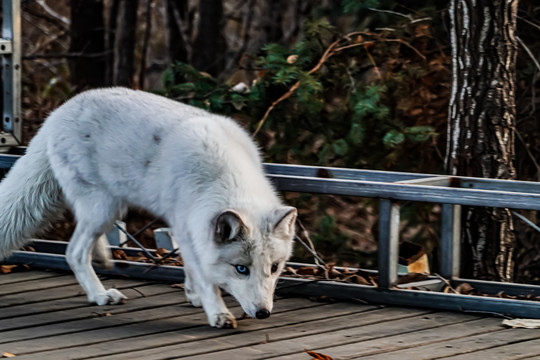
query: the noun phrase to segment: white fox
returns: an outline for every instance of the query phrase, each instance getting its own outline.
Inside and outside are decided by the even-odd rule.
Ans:
[[[285,261],[290,257],[297,210],[283,205],[264,173],[258,149],[246,132],[231,119],[145,92],[119,88],[89,90],[71,99],[52,113],[32,141],[26,153],[14,166],[0,185],[0,259],[8,256],[11,250],[19,248],[68,205],[72,210],[78,223],[66,251],[67,261],[91,302],[99,305],[121,303],[126,297],[116,289],[105,289],[92,268],[92,255],[105,266],[111,266],[103,234],[112,228],[114,220],[122,217],[130,206],[143,208],[161,217],[169,224],[179,244],[184,262],[186,295],[193,305],[204,307],[211,327],[236,327],[236,320],[222,300],[220,288],[235,296],[249,317],[268,318],[272,309],[274,288]]]

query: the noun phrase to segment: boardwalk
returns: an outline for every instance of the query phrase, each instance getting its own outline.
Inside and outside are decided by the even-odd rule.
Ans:
[[[150,359],[311,359],[303,350],[308,349],[328,355],[335,359],[509,359],[540,358],[540,330],[510,329],[502,327],[500,319],[475,315],[407,308],[385,307],[355,303],[321,302],[303,298],[278,298],[273,315],[268,320],[240,319],[238,329],[230,330],[213,329],[206,325],[205,315],[202,311],[187,304],[182,290],[169,284],[132,279],[108,278],[104,284],[120,288],[130,299],[125,305],[100,307],[88,305],[72,274],[34,270],[23,272],[0,275],[0,356],[16,355],[16,359]],[[227,298],[232,310],[239,318],[242,313],[235,301]]]

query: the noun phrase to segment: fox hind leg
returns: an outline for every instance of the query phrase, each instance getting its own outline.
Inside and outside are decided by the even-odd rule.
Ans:
[[[85,291],[88,297],[89,302],[101,305],[122,303],[128,298],[116,289],[105,289],[103,285],[97,276],[92,266],[92,256],[95,251],[102,252],[104,231],[109,228],[114,218],[117,213],[110,197],[105,194],[103,196],[93,193],[91,197],[79,197],[73,204],[73,208],[77,222],[75,231],[68,245],[66,253],[66,258],[78,281]],[[103,260],[102,253],[99,260]],[[94,250],[97,245],[99,250]]]
[[[111,253],[109,249],[109,244],[106,235],[102,233],[101,237],[100,235],[95,243],[93,253],[92,260],[94,264],[103,269],[112,269],[113,265]]]

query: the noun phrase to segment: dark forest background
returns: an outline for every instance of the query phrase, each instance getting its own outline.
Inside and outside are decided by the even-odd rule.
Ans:
[[[448,27],[447,1],[335,0],[56,0],[22,0],[24,140],[29,140],[50,111],[75,94],[86,89],[104,86],[124,86],[151,91],[235,118],[256,136],[267,161],[302,164],[431,173],[443,173],[451,76],[451,60]],[[375,200],[300,194],[284,194],[287,201],[297,207],[317,249],[329,261],[359,267],[374,267],[377,242],[377,204]],[[540,102],[538,78],[540,53],[540,7],[532,0],[521,0],[516,28],[519,39],[516,79],[517,138],[515,162],[518,180],[540,180],[540,128],[539,124]],[[430,256],[433,268],[437,268],[440,207],[426,204],[404,204],[402,211],[402,238],[422,244]],[[540,240],[536,231],[516,221],[519,249],[515,266],[521,281],[540,282]],[[69,238],[70,223],[57,223],[49,237]],[[140,226],[146,217],[130,215],[135,227]],[[309,257],[297,248],[296,259],[303,260]],[[535,223],[536,213],[524,212]]]

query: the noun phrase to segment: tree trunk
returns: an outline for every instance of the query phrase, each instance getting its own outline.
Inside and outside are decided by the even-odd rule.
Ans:
[[[138,0],[120,0],[116,22],[116,29],[114,43],[114,55],[113,78],[113,84],[116,85],[131,87],[133,83],[134,69],[135,32],[137,23],[137,16]]]
[[[218,75],[224,67],[225,62],[226,42],[223,33],[224,21],[222,0],[200,0],[199,5],[199,16],[198,33],[194,45],[194,49],[192,59],[192,64],[198,69],[209,73],[214,76]]]
[[[114,52],[115,38],[117,23],[118,12],[119,4],[120,0],[111,0],[108,11],[105,42],[106,44],[106,71],[105,75],[106,83],[109,86],[113,84],[114,62]]]
[[[105,39],[103,15],[103,0],[71,0],[71,15],[70,30],[71,34],[70,53],[77,56],[70,57],[69,61],[71,76],[71,81],[74,86],[80,89],[90,87],[104,86],[105,82]]]
[[[189,54],[190,52],[188,35],[184,29],[189,26],[188,9],[188,0],[166,0],[167,29],[168,31],[168,47],[170,59],[173,64],[178,61],[186,63],[189,61]]]
[[[449,10],[451,25],[452,59],[453,78],[449,112],[448,136],[446,166],[449,173],[455,175],[509,179],[514,179],[516,174],[514,165],[515,93],[515,63],[517,47],[515,33],[518,0],[451,0]],[[513,277],[513,256],[515,240],[512,217],[508,209],[482,208],[468,208],[463,211],[464,221],[462,264],[464,264],[463,275],[481,279],[511,281]]]

